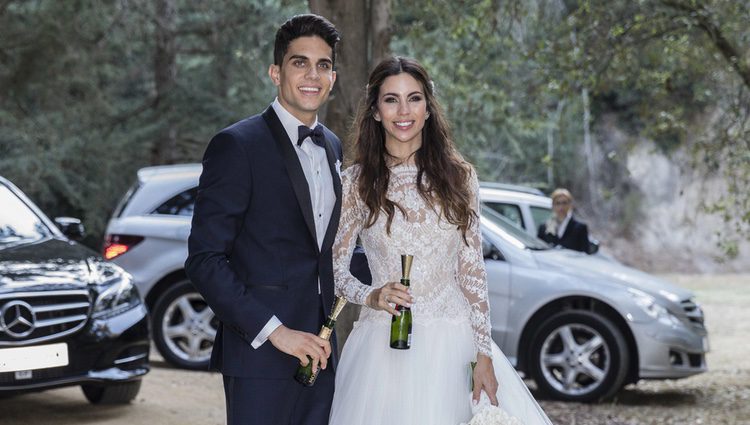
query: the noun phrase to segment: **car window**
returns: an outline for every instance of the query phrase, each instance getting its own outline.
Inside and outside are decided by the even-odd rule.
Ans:
[[[188,190],[181,192],[159,206],[153,213],[157,214],[185,216],[192,216],[198,188],[195,187]]]
[[[506,236],[516,240],[515,244],[520,243],[523,247],[534,250],[545,250],[550,248],[548,244],[540,239],[532,236],[527,233],[513,222],[486,205],[483,205],[481,209],[481,216],[488,220],[494,225],[501,229]]]
[[[0,215],[0,249],[15,245],[22,243],[30,243],[51,236],[52,232],[33,211],[4,184],[0,184]]]
[[[517,205],[497,202],[485,202],[486,205],[503,216],[507,218],[513,222],[518,226],[522,228],[526,228],[522,218],[521,210]]]
[[[530,208],[533,220],[537,228],[542,224],[547,221],[551,214],[551,209],[543,207],[530,206]]]
[[[137,182],[131,186],[119,202],[115,209],[113,213],[113,217],[117,217],[119,218],[124,210],[140,187],[141,186],[139,182]]]

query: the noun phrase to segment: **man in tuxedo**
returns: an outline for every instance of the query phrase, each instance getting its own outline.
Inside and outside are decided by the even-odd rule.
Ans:
[[[576,220],[572,215],[573,205],[573,198],[570,192],[566,189],[562,188],[557,188],[551,195],[553,202],[553,215],[543,224],[539,226],[538,233],[539,238],[554,246],[561,246],[566,248],[583,252],[588,252],[589,248],[588,230],[586,224]]]
[[[228,424],[327,424],[334,388],[335,349],[317,334],[334,301],[332,246],[338,225],[341,205],[340,165],[343,156],[340,140],[317,120],[317,111],[327,99],[336,78],[333,68],[339,33],[330,22],[318,15],[298,15],[285,22],[276,33],[273,62],[268,73],[277,89],[277,98],[264,112],[238,122],[222,130],[212,138],[205,152],[189,242],[189,255],[185,264],[188,276],[220,320],[210,365],[223,373]],[[308,357],[323,369],[313,387],[304,387],[292,378],[299,365],[308,363]]]

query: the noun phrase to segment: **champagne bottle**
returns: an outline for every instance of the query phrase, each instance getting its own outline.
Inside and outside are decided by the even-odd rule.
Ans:
[[[321,369],[320,364],[314,365],[311,357],[307,355],[308,363],[306,366],[300,365],[297,370],[294,379],[303,385],[309,387],[313,386]],[[326,340],[330,340],[335,325],[336,319],[346,303],[346,300],[337,297],[334,303],[331,313],[321,328],[318,336]]]
[[[393,315],[392,318],[390,340],[390,347],[396,349],[409,349],[411,344],[412,332],[412,316],[410,308],[399,305],[395,309],[400,312],[399,316]],[[410,271],[412,264],[413,256],[405,254],[401,256],[402,270],[402,276],[400,283],[406,287],[410,287]]]

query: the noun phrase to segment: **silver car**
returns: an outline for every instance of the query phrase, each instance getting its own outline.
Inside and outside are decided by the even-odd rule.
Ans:
[[[682,378],[706,371],[705,353],[709,350],[703,312],[691,292],[650,275],[602,257],[565,249],[552,249],[542,241],[528,234],[492,209],[484,206],[481,214],[485,260],[489,284],[493,338],[515,366],[533,379],[541,392],[557,399],[576,401],[594,401],[611,396],[624,385],[642,379]]]
[[[708,345],[703,315],[691,292],[598,255],[591,255],[563,249],[552,249],[535,237],[537,226],[550,214],[551,200],[533,189],[482,184],[480,191],[484,204],[481,216],[492,313],[493,338],[516,367],[534,380],[542,393],[561,400],[594,401],[611,396],[624,385],[642,378],[681,378],[706,371],[705,355]],[[186,277],[183,269],[194,201],[201,168],[200,163],[143,168],[139,171],[136,182],[116,208],[107,230],[103,255],[131,272],[152,313],[154,343],[166,360],[184,368],[203,369],[207,366],[218,321]]]

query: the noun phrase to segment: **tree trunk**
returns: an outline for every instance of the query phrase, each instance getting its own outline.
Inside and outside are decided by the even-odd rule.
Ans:
[[[360,99],[364,93],[369,71],[372,67],[389,53],[390,33],[390,0],[309,0],[310,11],[328,18],[337,28],[342,35],[338,48],[335,67],[337,74],[337,80],[328,103],[320,115],[321,120],[344,141],[345,155],[351,158],[348,136]]]
[[[587,187],[589,203],[593,204],[596,190],[595,185],[594,165],[591,135],[591,125],[590,102],[588,89],[582,81],[580,85],[583,114],[582,120],[583,132],[584,156],[585,156],[587,172]],[[581,56],[581,47],[578,40],[574,16],[569,15],[568,19],[572,28],[570,36],[574,51],[574,57],[579,68],[581,68],[583,63]],[[571,13],[572,9],[568,7],[568,12]]]
[[[591,124],[590,102],[588,89],[585,86],[581,91],[583,111],[584,154],[586,160],[589,203],[595,204],[596,188],[595,178],[596,179],[592,145]]]
[[[154,54],[154,71],[156,98],[154,105],[156,112],[157,120],[162,121],[162,129],[153,144],[151,159],[151,164],[165,164],[173,162],[175,156],[177,141],[176,129],[171,119],[172,110],[170,94],[175,85],[176,70],[175,19],[176,13],[174,0],[155,0],[156,12],[155,20],[156,26],[155,30],[156,46]]]
[[[390,0],[382,1],[372,0],[371,5],[370,16],[371,30],[370,35],[371,45],[368,71],[371,69],[390,54],[389,46],[391,37],[390,22]]]
[[[356,112],[357,105],[366,81],[368,69],[368,26],[362,24],[368,22],[368,0],[310,0],[310,8],[312,12],[326,17],[335,25],[341,34],[341,42],[339,43],[335,66],[337,74],[337,79],[325,111],[321,114],[321,118],[329,128],[341,138],[346,139],[347,131]]]
[[[209,38],[209,42],[212,48],[215,53],[214,58],[214,68],[216,79],[216,94],[223,99],[227,99],[229,94],[230,80],[229,71],[231,68],[232,55],[230,50],[225,43],[218,29],[215,26],[211,31]]]
[[[349,134],[360,99],[364,94],[370,69],[389,54],[390,32],[390,0],[309,0],[310,12],[326,17],[336,26],[342,36],[338,49],[335,67],[337,74],[337,79],[330,99],[325,108],[319,115],[321,121],[343,140],[346,162],[351,163],[353,149]],[[341,350],[359,313],[360,307],[349,303],[339,316],[336,326],[338,349]]]
[[[554,116],[550,117],[547,134],[547,156],[548,160],[547,169],[547,186],[549,190],[553,190],[555,183],[554,176],[555,156],[554,133],[561,134],[560,127],[560,121],[565,102],[564,98],[558,102]]]

